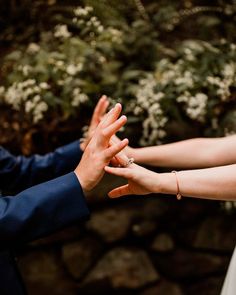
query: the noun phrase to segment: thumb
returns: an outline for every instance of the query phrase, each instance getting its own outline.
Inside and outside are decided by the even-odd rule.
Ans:
[[[108,195],[111,198],[116,198],[126,195],[130,195],[132,194],[130,190],[129,184],[128,184],[121,186],[114,189],[109,192]]]

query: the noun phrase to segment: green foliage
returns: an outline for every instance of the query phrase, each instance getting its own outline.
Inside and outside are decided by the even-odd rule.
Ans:
[[[156,63],[156,68],[154,72],[147,74],[145,78],[139,81],[139,86],[136,92],[136,99],[131,102],[134,113],[140,117],[143,123],[143,144],[155,144],[166,135],[166,129],[169,123],[186,121],[191,124],[198,123],[198,127],[206,132],[211,131],[218,135],[222,135],[229,132],[221,122],[225,115],[229,110],[235,101],[236,95],[236,45],[222,41],[214,45],[201,41],[188,40],[177,46],[175,52],[171,52],[171,56],[162,59]]]
[[[230,34],[230,40],[222,40],[221,31],[225,28],[223,36],[228,36],[232,29],[232,22],[235,12],[233,5],[194,7],[186,8],[177,1],[162,2],[150,1],[144,14],[136,1],[121,2],[116,0],[108,1],[84,0],[86,7],[74,7],[57,4],[49,7],[45,15],[51,15],[49,24],[53,25],[53,29],[46,29],[43,25],[38,41],[30,42],[25,46],[19,46],[4,58],[1,71],[2,83],[0,90],[1,101],[21,113],[25,121],[41,124],[45,117],[59,115],[66,120],[73,118],[77,111],[85,109],[85,106],[94,106],[99,96],[105,94],[122,102],[129,117],[129,123],[133,130],[139,131],[135,139],[144,145],[157,143],[162,140],[167,140],[174,134],[170,132],[172,126],[193,126],[199,129],[200,134],[217,135],[234,131],[227,114],[234,108],[236,81],[236,57],[234,33]],[[196,23],[198,29],[195,35]]]

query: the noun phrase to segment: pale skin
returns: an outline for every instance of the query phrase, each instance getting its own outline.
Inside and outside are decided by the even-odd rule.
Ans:
[[[236,200],[236,135],[222,138],[198,138],[165,145],[136,149],[127,147],[126,152],[129,157],[134,157],[136,163],[140,163],[145,164],[162,167],[171,167],[187,169],[192,168],[205,168],[202,169],[178,171],[177,175],[180,191],[182,196],[220,200]],[[146,169],[136,164],[131,164],[128,168],[123,168],[105,167],[105,171],[125,178],[129,181],[127,185],[117,188],[109,192],[109,196],[113,198],[133,194],[139,195],[154,193],[177,194],[177,183],[174,173],[156,173]]]
[[[218,138],[196,138],[177,142],[163,145],[140,148],[136,148],[127,147],[128,156],[135,158],[136,163],[162,167],[171,167],[188,169],[191,168],[202,168],[228,165],[236,163],[236,135]]]

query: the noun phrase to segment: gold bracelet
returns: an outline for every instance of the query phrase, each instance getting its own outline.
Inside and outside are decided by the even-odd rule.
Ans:
[[[176,180],[177,190],[176,196],[177,200],[181,200],[182,198],[182,196],[180,192],[179,184],[177,175],[177,171],[172,171],[173,174],[174,172]]]

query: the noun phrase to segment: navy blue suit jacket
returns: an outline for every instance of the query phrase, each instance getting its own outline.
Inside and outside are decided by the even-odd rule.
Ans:
[[[44,156],[35,155],[28,158],[21,156],[14,156],[0,146],[0,190],[7,192],[12,191],[17,192],[22,191],[14,196],[5,196],[0,198],[0,294],[23,294],[23,290],[19,280],[17,281],[16,269],[10,266],[13,258],[8,254],[8,250],[20,244],[46,235],[60,229],[77,221],[87,217],[89,213],[79,181],[73,171],[81,158],[82,153],[79,147],[79,141],[76,141]],[[37,183],[44,182],[40,184]]]

